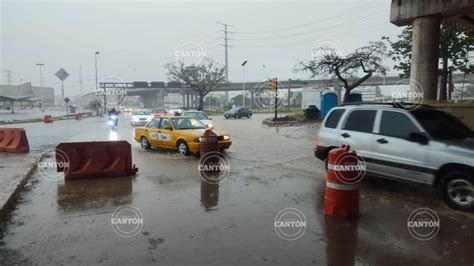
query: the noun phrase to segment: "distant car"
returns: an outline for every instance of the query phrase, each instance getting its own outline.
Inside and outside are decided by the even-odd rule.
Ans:
[[[132,108],[130,107],[126,107],[122,106],[118,108],[120,109],[119,110],[124,113],[127,113],[132,112]]]
[[[152,147],[156,147],[175,150],[184,155],[195,154],[200,152],[200,138],[207,127],[198,120],[191,117],[177,116],[166,116],[164,117],[155,118],[144,126],[135,128],[134,133],[134,140],[139,143],[140,143],[143,148],[148,149]],[[218,136],[218,146],[220,150],[228,149],[232,143],[229,134],[222,132],[216,132]]]
[[[226,119],[231,118],[231,117],[241,119],[239,118],[245,117],[250,118],[253,114],[251,110],[247,108],[241,107],[236,107],[224,113],[224,116]]]
[[[169,114],[172,115],[181,115],[183,112],[184,111],[180,108],[176,106],[170,106]]]
[[[131,122],[130,122],[132,126],[142,126],[144,125],[153,119],[153,116],[151,112],[147,111],[133,111],[131,114]]]
[[[213,120],[203,113],[204,112],[193,110],[189,110],[191,111],[185,111],[183,112],[183,116],[187,116],[192,117],[200,121],[204,124],[209,128],[214,128],[212,121]]]
[[[152,108],[152,112],[153,116],[157,117],[166,116],[168,113],[166,109],[164,108],[154,108],[153,110]]]
[[[304,110],[304,114],[305,118],[310,119],[316,119],[320,117],[320,110],[315,106],[317,105],[310,105],[305,109]]]

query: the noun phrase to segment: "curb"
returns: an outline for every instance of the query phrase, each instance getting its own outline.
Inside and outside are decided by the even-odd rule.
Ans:
[[[3,220],[14,208],[14,204],[16,203],[17,199],[16,197],[18,194],[23,188],[30,178],[32,173],[37,167],[38,162],[43,158],[44,154],[42,152],[36,159],[32,159],[31,163],[27,166],[26,171],[20,174],[21,178],[17,183],[16,187],[13,192],[10,193],[3,205],[4,206],[0,206],[0,220]]]
[[[0,125],[18,124],[29,123],[43,122],[43,118],[36,118],[34,119],[14,120],[12,120],[0,121]],[[53,117],[53,121],[71,120],[75,120],[75,114],[72,114],[67,117],[65,116]],[[86,116],[81,117],[84,118],[99,117],[89,112],[85,113],[81,113]]]

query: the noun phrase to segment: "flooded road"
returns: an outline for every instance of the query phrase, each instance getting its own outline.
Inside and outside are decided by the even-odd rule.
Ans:
[[[360,218],[353,220],[342,220],[324,216],[322,211],[324,198],[324,165],[313,156],[314,139],[319,127],[318,123],[295,127],[269,128],[260,123],[267,115],[257,115],[251,119],[227,120],[217,116],[213,119],[216,129],[230,132],[233,144],[226,154],[230,162],[230,175],[217,186],[201,181],[198,170],[198,158],[181,156],[174,152],[159,150],[146,151],[132,140],[132,127],[123,119],[117,132],[110,131],[99,118],[81,120],[81,134],[65,133],[70,141],[109,140],[127,140],[132,144],[133,162],[140,169],[135,177],[53,181],[46,179],[37,171],[33,173],[31,184],[20,195],[17,207],[4,223],[0,249],[0,265],[25,264],[122,265],[158,263],[164,265],[355,265],[395,265],[406,264],[429,265],[474,265],[472,246],[474,227],[474,214],[451,211],[441,202],[430,188],[402,184],[381,180],[365,180],[360,192]],[[407,229],[407,220],[411,212],[422,206],[436,211],[440,218],[439,232],[432,240],[421,241],[414,238]],[[277,233],[274,221],[279,212],[287,208],[293,208],[303,213],[306,226],[299,238],[291,241]],[[133,237],[122,237],[112,225],[114,210],[125,205],[138,209],[143,219],[139,232]],[[60,127],[64,131],[74,131],[74,127]]]

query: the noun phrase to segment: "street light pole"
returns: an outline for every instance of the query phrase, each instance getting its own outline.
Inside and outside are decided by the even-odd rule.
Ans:
[[[241,64],[243,68],[243,88],[242,90],[243,94],[242,92],[243,104],[244,109],[245,107],[245,66],[248,61],[245,61]]]
[[[97,50],[95,53],[95,85],[96,89],[94,95],[94,100],[96,105],[97,115],[98,115],[99,110],[98,106],[99,107],[96,95],[97,95],[98,89],[98,78],[97,61],[97,56],[99,53]]]
[[[44,110],[45,110],[44,100],[44,96],[43,79],[42,70],[42,66],[44,66],[44,64],[42,63],[38,63],[35,65],[39,66],[40,76],[40,82],[41,92],[42,102],[41,109]]]

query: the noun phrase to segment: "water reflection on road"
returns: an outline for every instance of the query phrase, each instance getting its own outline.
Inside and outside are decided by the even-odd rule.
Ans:
[[[305,265],[309,264],[326,265],[382,264],[389,265],[411,264],[426,265],[468,264],[474,262],[474,254],[470,251],[474,226],[472,215],[456,213],[444,207],[428,189],[386,182],[367,182],[361,190],[361,215],[359,219],[342,220],[324,216],[322,212],[324,197],[324,165],[313,157],[313,141],[320,124],[312,124],[295,127],[267,128],[260,123],[266,115],[256,115],[251,119],[233,120],[213,119],[216,128],[231,133],[233,144],[226,154],[230,161],[230,176],[218,184],[208,184],[199,177],[198,158],[182,156],[173,151],[157,150],[146,151],[131,139],[132,131],[127,122],[121,121],[117,133],[117,138],[128,140],[132,145],[133,160],[140,172],[134,177],[72,180],[55,182],[45,180],[33,173],[38,180],[32,190],[24,192],[18,206],[10,218],[0,248],[0,264],[28,263],[35,264],[151,264],[187,264],[228,265],[232,264]],[[440,214],[442,226],[438,236],[430,242],[419,242],[408,234],[406,225],[409,212],[421,206],[428,206]],[[294,241],[283,240],[275,233],[274,224],[275,215],[281,210],[290,207],[300,210],[307,219],[307,230],[302,237]],[[138,235],[127,239],[115,233],[111,225],[112,212],[122,205],[131,205],[139,209],[143,216],[143,227]],[[109,139],[113,135],[102,121],[87,121],[81,121],[97,130],[76,135],[70,139],[76,141]]]

